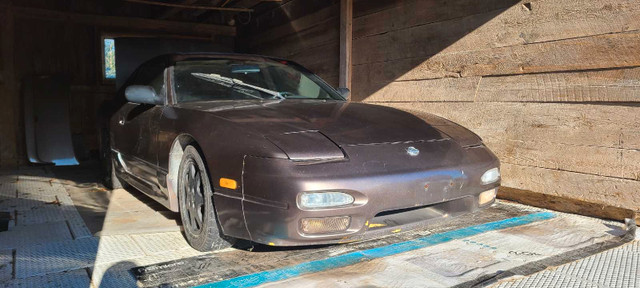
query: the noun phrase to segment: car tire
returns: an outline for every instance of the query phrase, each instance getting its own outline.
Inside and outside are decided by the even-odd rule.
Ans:
[[[209,251],[225,249],[233,245],[233,239],[222,235],[221,228],[216,215],[213,200],[213,191],[208,172],[201,156],[197,149],[192,146],[187,146],[185,150],[179,167],[178,178],[178,197],[180,214],[186,238],[190,245],[195,249],[199,251]]]

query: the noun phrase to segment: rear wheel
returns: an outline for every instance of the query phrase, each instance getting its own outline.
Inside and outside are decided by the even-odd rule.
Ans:
[[[178,187],[178,196],[180,213],[185,235],[190,245],[195,249],[201,251],[205,251],[218,250],[230,247],[232,243],[231,239],[223,236],[216,216],[212,199],[213,192],[207,171],[202,158],[196,149],[192,146],[187,146],[184,152],[182,160],[179,168]]]

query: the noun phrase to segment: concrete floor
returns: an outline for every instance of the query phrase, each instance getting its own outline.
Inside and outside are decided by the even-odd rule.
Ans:
[[[213,253],[200,253],[190,248],[182,236],[176,214],[168,211],[138,192],[121,189],[110,191],[101,187],[96,167],[68,167],[64,168],[37,168],[14,171],[0,171],[0,211],[8,211],[14,215],[8,231],[0,232],[0,287],[127,287],[136,285],[150,287],[165,285],[180,287],[199,285],[214,287],[290,286],[303,287],[433,287],[498,285],[502,287],[557,286],[592,287],[637,287],[640,283],[640,254],[637,241],[620,247],[625,242],[631,240],[625,224],[550,211],[511,203],[498,203],[488,209],[459,217],[447,218],[420,229],[390,235],[378,239],[341,245],[291,248],[277,248],[258,245],[230,249]],[[594,279],[592,271],[605,271],[605,276]],[[517,275],[531,275],[524,278]]]

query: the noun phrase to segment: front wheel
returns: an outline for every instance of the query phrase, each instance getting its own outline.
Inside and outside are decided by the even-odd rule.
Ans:
[[[223,236],[216,215],[212,199],[213,192],[206,167],[202,158],[196,148],[192,146],[187,146],[184,152],[182,160],[179,167],[178,188],[179,208],[186,238],[190,245],[195,249],[199,251],[207,251],[218,250],[230,247],[232,244],[229,238]]]

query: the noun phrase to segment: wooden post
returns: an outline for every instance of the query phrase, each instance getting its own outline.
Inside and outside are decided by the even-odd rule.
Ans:
[[[0,87],[0,102],[3,103],[0,115],[0,166],[5,167],[14,167],[17,163],[17,135],[16,131],[17,116],[20,115],[16,92],[14,61],[14,20],[11,1],[0,1],[0,41],[1,45],[0,50],[0,57],[2,57],[0,71],[1,76]]]
[[[353,0],[341,0],[340,19],[340,56],[339,79],[339,87],[351,89],[352,55],[352,30]]]

